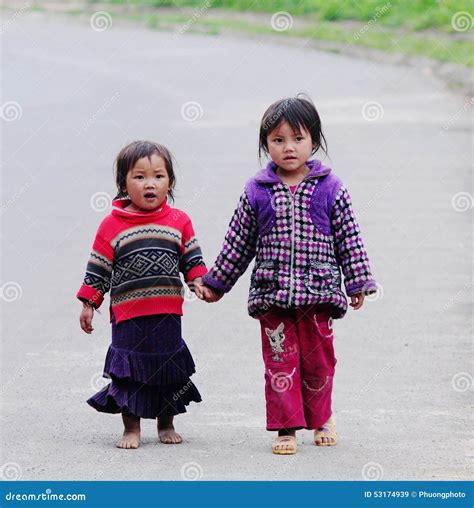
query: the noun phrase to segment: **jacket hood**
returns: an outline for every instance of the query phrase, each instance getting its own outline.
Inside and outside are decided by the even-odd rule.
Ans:
[[[258,183],[276,183],[281,182],[280,177],[276,174],[277,166],[273,161],[270,161],[265,168],[262,169],[256,174],[255,179]],[[315,178],[329,174],[333,170],[327,166],[323,165],[320,160],[310,160],[306,163],[310,169],[308,174],[304,180],[312,178]]]

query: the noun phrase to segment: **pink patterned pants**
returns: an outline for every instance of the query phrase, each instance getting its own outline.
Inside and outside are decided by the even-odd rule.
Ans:
[[[285,309],[274,307],[260,318],[262,337],[262,350],[265,366],[267,430],[273,430],[289,428],[301,428],[314,429],[324,424],[331,417],[331,401],[333,378],[337,361],[334,352],[333,341],[332,320],[326,308],[320,305],[303,307],[298,309]]]

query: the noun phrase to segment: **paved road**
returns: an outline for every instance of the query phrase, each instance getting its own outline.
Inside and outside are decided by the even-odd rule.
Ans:
[[[472,455],[468,420],[472,389],[471,311],[472,277],[470,261],[472,188],[469,104],[420,69],[378,63],[271,42],[157,32],[118,23],[102,33],[73,18],[46,18],[36,12],[3,18],[3,117],[2,212],[3,273],[2,367],[3,477],[29,479],[276,479],[468,479]],[[257,322],[246,316],[247,273],[228,296],[213,306],[197,301],[186,302],[184,329],[199,370],[194,379],[205,399],[176,420],[187,444],[171,448],[157,443],[153,421],[143,422],[143,447],[130,453],[113,448],[120,429],[119,416],[96,413],[83,402],[97,389],[110,334],[106,310],[96,318],[93,337],[83,335],[78,324],[79,304],[73,297],[82,279],[94,232],[114,191],[111,162],[122,145],[136,138],[152,138],[170,147],[177,160],[178,187],[176,204],[191,214],[209,263],[214,260],[244,181],[257,170],[256,150],[259,118],[271,101],[301,91],[309,92],[319,107],[329,145],[332,166],[351,191],[374,272],[383,295],[335,324],[337,365],[333,405],[339,421],[340,445],[334,448],[314,448],[309,432],[301,432],[299,452],[293,457],[272,456],[269,450],[272,435],[264,430],[263,370]]]

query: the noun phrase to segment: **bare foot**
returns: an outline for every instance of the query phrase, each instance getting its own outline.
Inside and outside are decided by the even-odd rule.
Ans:
[[[128,449],[135,449],[139,447],[140,443],[140,431],[129,431],[125,430],[123,436],[116,444],[117,448]]]
[[[173,423],[173,416],[164,416],[157,418],[158,422],[158,436],[160,441],[165,444],[178,444],[182,442],[183,438],[175,431]]]
[[[117,448],[128,449],[135,449],[139,447],[140,443],[140,418],[133,416],[128,416],[122,415],[124,426],[124,432],[122,437],[116,444]]]

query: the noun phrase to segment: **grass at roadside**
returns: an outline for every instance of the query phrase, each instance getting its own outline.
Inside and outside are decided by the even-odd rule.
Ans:
[[[202,32],[215,35],[229,30],[253,34],[267,34],[284,37],[299,37],[335,43],[334,51],[345,51],[340,45],[371,48],[391,53],[427,57],[437,61],[454,63],[473,68],[474,64],[472,38],[473,19],[468,10],[470,3],[464,0],[389,0],[383,5],[381,0],[344,1],[324,0],[205,0],[84,0],[56,1],[37,0],[31,5],[32,10],[49,10],[54,2],[56,11],[79,15],[88,15],[96,10],[105,9],[113,18],[142,23],[153,29],[172,30],[181,33],[188,32]],[[277,9],[285,9],[292,14],[291,28],[280,31],[271,26],[270,20]],[[234,10],[215,9],[215,5]],[[288,20],[283,14],[282,23],[287,24]],[[175,6],[187,6],[184,10]],[[268,15],[260,12],[269,10]],[[167,6],[174,6],[170,8],[158,9]]]
[[[428,29],[436,29],[448,32],[456,32],[453,23],[453,16],[460,12],[471,13],[471,27],[473,5],[471,0],[322,0],[175,0],[88,0],[90,4],[99,3],[109,3],[119,5],[130,5],[160,7],[193,7],[199,9],[209,5],[213,8],[223,8],[237,11],[274,13],[278,11],[287,11],[293,16],[302,15],[310,19],[324,21],[335,21],[352,20],[362,22],[366,22],[375,18],[380,24],[390,27],[404,27],[414,31]]]
[[[179,30],[181,26],[184,31],[203,31],[212,35],[218,34],[225,30],[233,30],[246,33],[280,35],[286,37],[302,37],[376,49],[392,53],[398,53],[414,56],[424,56],[443,62],[450,62],[465,66],[474,67],[474,61],[472,47],[472,41],[464,38],[458,39],[443,33],[441,37],[431,32],[425,33],[377,27],[377,24],[371,25],[358,24],[349,28],[347,24],[328,21],[320,21],[316,23],[307,23],[298,28],[294,26],[289,30],[278,32],[273,29],[268,19],[265,24],[260,15],[253,20],[239,18],[226,11],[213,11],[213,16],[185,14],[175,14],[168,12],[159,12],[155,9],[144,12],[133,12],[110,9],[109,13],[114,17],[144,23],[151,28],[158,29],[174,29]],[[122,0],[108,0],[117,2]]]

